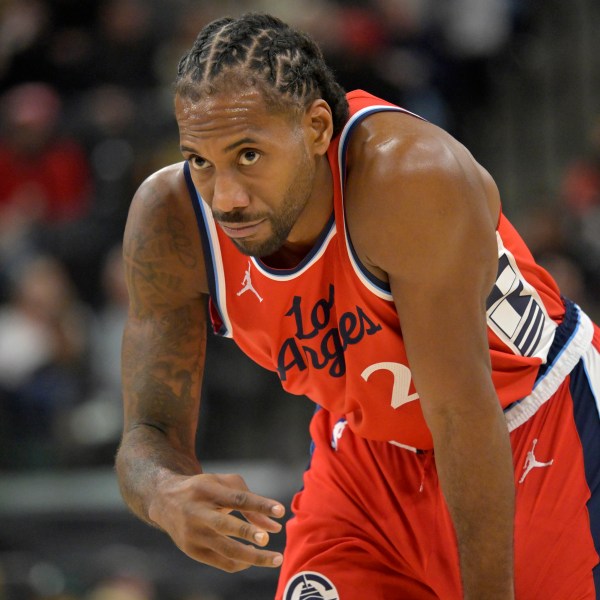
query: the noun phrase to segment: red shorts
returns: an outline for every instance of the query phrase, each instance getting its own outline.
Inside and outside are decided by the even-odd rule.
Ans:
[[[276,600],[435,600],[459,600],[462,596],[454,530],[439,486],[433,452],[413,452],[385,442],[372,442],[355,436],[341,419],[320,408],[310,423],[314,447],[310,467],[305,474],[303,490],[296,495],[292,505],[294,516],[287,525],[287,542]],[[515,580],[517,600],[589,600],[600,598],[600,573],[597,567],[600,542],[600,424],[598,405],[600,398],[600,329],[594,328],[594,340],[547,401],[511,432],[515,471],[516,501],[515,542]]]

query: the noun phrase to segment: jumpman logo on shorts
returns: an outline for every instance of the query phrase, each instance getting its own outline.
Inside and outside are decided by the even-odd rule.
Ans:
[[[523,469],[525,470],[522,476],[519,481],[519,484],[523,482],[528,474],[536,467],[547,467],[553,464],[553,459],[547,462],[541,462],[536,459],[534,452],[538,439],[534,439],[531,451],[528,452]]]
[[[237,292],[237,296],[241,296],[245,292],[249,291],[253,292],[261,303],[263,299],[254,288],[252,284],[251,277],[251,262],[249,259],[248,263],[248,267],[246,271],[245,270],[245,275],[242,281],[242,289]]]
[[[339,442],[347,425],[347,419],[342,418],[337,421],[334,427],[332,432],[331,447],[337,451]]]

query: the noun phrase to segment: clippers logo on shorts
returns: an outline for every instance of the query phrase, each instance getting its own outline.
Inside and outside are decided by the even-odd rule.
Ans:
[[[283,600],[340,600],[337,590],[330,580],[324,576],[316,572],[305,571],[294,576],[288,583],[284,592]]]

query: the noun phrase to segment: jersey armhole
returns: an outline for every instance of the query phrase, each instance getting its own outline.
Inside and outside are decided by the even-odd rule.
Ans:
[[[226,311],[222,309],[219,300],[224,293],[221,289],[225,283],[219,286],[218,269],[218,259],[212,243],[209,223],[206,215],[204,202],[198,193],[192,180],[188,162],[183,167],[185,179],[199,230],[203,251],[210,297],[209,302],[209,314],[214,333],[224,337],[232,337],[231,327],[227,325],[228,321]]]
[[[400,112],[424,120],[422,117],[399,107],[385,104],[376,104],[361,109],[352,115],[340,135],[338,150],[338,162],[340,178],[340,187],[341,191],[344,235],[349,258],[354,271],[364,286],[377,296],[385,300],[393,301],[389,283],[380,279],[370,272],[358,257],[350,236],[346,220],[346,213],[344,199],[344,194],[346,179],[346,156],[351,134],[359,123],[368,116],[380,112]]]

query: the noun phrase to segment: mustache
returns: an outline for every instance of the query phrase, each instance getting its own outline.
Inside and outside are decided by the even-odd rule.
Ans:
[[[215,220],[222,223],[232,223],[239,224],[243,223],[256,222],[269,217],[265,214],[249,214],[239,211],[231,211],[227,212],[217,211],[213,211],[212,213]]]

